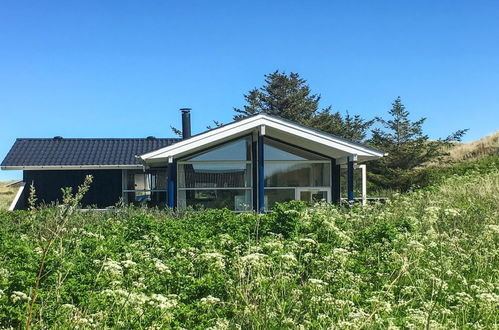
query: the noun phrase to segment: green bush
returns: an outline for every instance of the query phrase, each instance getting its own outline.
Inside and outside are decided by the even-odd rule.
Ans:
[[[397,197],[385,204],[346,207],[318,204],[313,207],[297,202],[277,205],[273,212],[263,215],[217,210],[175,212],[132,208],[103,212],[66,212],[64,206],[28,211],[0,212],[0,327],[23,327],[27,324],[41,328],[219,328],[402,328],[495,328],[498,324],[499,171],[491,169],[481,171],[480,167],[464,176],[451,176],[440,184]],[[32,299],[44,252],[47,251],[32,319],[28,321],[27,311]],[[48,238],[55,242],[46,250]]]

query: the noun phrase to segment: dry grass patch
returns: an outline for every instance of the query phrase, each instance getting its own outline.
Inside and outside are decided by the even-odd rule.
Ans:
[[[8,209],[18,190],[18,187],[14,186],[15,187],[7,187],[6,185],[13,182],[14,181],[1,181],[0,184],[0,210],[4,210]]]
[[[488,156],[492,156],[499,155],[499,131],[496,132],[479,140],[468,143],[457,144],[449,150],[449,160],[456,162],[475,160],[481,159]]]

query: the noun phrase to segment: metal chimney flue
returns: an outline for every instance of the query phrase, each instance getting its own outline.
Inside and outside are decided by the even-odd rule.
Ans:
[[[185,139],[190,138],[191,136],[191,127],[190,114],[191,108],[181,108],[180,110],[182,113],[182,138]]]

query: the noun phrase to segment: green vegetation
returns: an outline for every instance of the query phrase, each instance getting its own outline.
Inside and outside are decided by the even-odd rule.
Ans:
[[[136,328],[289,328],[494,328],[498,326],[499,290],[499,170],[488,169],[481,172],[471,171],[462,176],[452,175],[439,184],[409,194],[401,195],[386,204],[341,208],[324,204],[310,208],[298,202],[278,205],[274,212],[264,215],[238,214],[225,210],[177,213],[132,208],[106,213],[76,211],[78,199],[66,193],[65,205],[47,209],[10,212],[0,211],[0,327],[80,328],[103,327]]]
[[[460,141],[467,130],[460,130],[450,135],[445,139],[429,140],[428,135],[424,134],[422,125],[426,120],[426,118],[422,118],[416,121],[409,120],[409,112],[402,103],[399,96],[392,104],[392,108],[389,112],[390,119],[386,120],[378,117],[377,121],[382,124],[383,129],[379,128],[372,129],[372,136],[367,142],[388,154],[387,156],[380,158],[369,163],[369,181],[379,189],[392,189],[401,192],[409,190],[412,186],[421,184],[415,174],[418,168],[431,161],[439,160],[446,155],[446,148],[451,145],[454,141]]]

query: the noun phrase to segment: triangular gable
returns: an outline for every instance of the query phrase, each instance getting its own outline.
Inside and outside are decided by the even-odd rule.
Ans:
[[[178,158],[194,152],[199,151],[235,138],[260,131],[263,135],[289,143],[321,154],[336,159],[356,155],[358,161],[368,160],[378,158],[384,155],[382,151],[326,133],[280,118],[264,114],[258,114],[205,132],[160,149],[138,156],[145,162],[154,162],[171,158]]]

